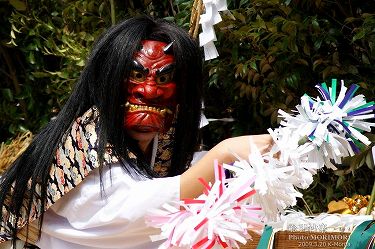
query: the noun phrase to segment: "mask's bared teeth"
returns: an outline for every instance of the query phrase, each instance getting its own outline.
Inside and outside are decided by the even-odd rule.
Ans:
[[[146,106],[142,105],[130,104],[128,101],[125,105],[125,107],[127,107],[129,111],[146,110],[147,110],[159,113],[163,116],[165,116],[166,113],[170,114],[174,114],[173,113],[169,108],[161,108],[150,106]]]

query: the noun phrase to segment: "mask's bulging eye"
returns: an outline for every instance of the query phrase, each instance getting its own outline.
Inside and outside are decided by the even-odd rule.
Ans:
[[[156,80],[157,84],[165,84],[172,81],[173,77],[173,73],[166,73],[168,74],[163,74],[159,76],[158,76]]]
[[[146,77],[143,73],[136,70],[132,70],[130,74],[130,79],[140,82],[141,82],[145,81]]]

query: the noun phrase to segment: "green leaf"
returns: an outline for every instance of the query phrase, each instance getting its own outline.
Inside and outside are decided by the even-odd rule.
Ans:
[[[5,44],[11,45],[18,46],[15,42],[14,39],[10,39],[12,40]]]
[[[29,36],[32,36],[36,34],[35,30],[34,29],[30,29],[28,33]]]
[[[87,8],[89,12],[94,12],[95,10],[95,1],[90,1],[87,7]]]
[[[40,72],[41,71],[37,72],[33,72],[32,74],[35,78],[39,78],[50,77],[51,75],[51,74],[44,72]]]
[[[239,47],[235,45],[234,47],[233,45],[232,52],[232,61],[233,63],[237,63],[238,59],[238,53]]]
[[[365,64],[370,65],[371,64],[369,59],[367,55],[363,53],[362,52],[361,58],[362,56],[362,62]]]
[[[261,74],[264,74],[271,70],[272,70],[272,68],[269,64],[265,64],[261,69]]]
[[[12,91],[10,90],[12,89],[6,88],[5,89],[1,89],[3,97],[7,99],[8,101],[12,101],[14,100]]]
[[[315,41],[314,44],[314,48],[316,49],[320,49],[321,45],[323,40],[321,39],[319,39]]]
[[[299,64],[307,66],[309,66],[309,63],[304,59],[299,58],[299,59],[296,60],[296,63]]]
[[[324,80],[328,79],[327,78],[331,73],[332,67],[330,66],[326,67],[322,72],[322,79]]]
[[[340,188],[345,181],[345,176],[339,176],[337,181],[336,184],[336,189]]]
[[[364,18],[369,18],[374,17],[374,13],[364,13],[360,16]]]
[[[306,55],[310,55],[310,46],[307,44],[305,44],[303,48],[303,50]]]
[[[235,78],[239,78],[237,77],[240,76],[243,68],[243,64],[241,63],[237,65],[236,64]]]
[[[358,85],[362,88],[367,90],[369,87],[367,83],[363,82],[359,82]]]
[[[318,59],[314,61],[313,64],[313,71],[315,71],[317,66],[318,66],[324,62],[323,59]]]
[[[31,64],[35,64],[35,60],[34,53],[33,52],[29,52],[28,57],[27,58],[29,63]]]
[[[82,59],[80,60],[75,64],[78,66],[83,67],[85,64],[85,60]]]
[[[15,24],[12,24],[11,27],[11,29],[18,33],[20,33],[22,32],[13,25]]]
[[[105,5],[105,1],[103,1],[100,5],[98,9],[99,14],[101,15],[103,12]]]
[[[20,124],[18,127],[19,131],[23,132],[24,133],[29,131],[29,129],[28,129],[22,125]]]
[[[64,71],[60,72],[57,72],[57,74],[60,78],[67,79],[69,78],[69,76],[68,72]]]
[[[352,74],[357,75],[359,73],[357,67],[356,67],[353,65],[349,65],[347,71]]]
[[[23,1],[17,0],[9,0],[9,3],[18,11],[25,11],[26,9],[26,5]]]
[[[15,35],[13,30],[11,30],[10,35],[13,39],[16,39]]]
[[[174,0],[175,4],[178,5],[183,4],[189,2],[185,0]]]
[[[326,188],[326,198],[324,198],[328,201],[332,200],[332,199],[334,192],[333,187],[329,185],[327,185]]]
[[[359,40],[363,38],[366,34],[365,30],[364,29],[360,29],[360,31],[355,34],[352,39],[353,43],[354,42],[357,40]]]
[[[374,165],[374,159],[375,155],[373,155],[371,151],[369,151],[366,156],[366,157],[365,161],[368,168],[372,170],[375,170]]]
[[[296,43],[296,41],[294,37],[290,37],[288,46],[290,50],[294,52],[298,52],[298,47]]]
[[[345,19],[345,23],[350,23],[355,21],[359,19],[354,17],[353,17],[349,17]]]
[[[263,115],[268,116],[272,114],[274,112],[278,110],[278,108],[274,107],[270,107],[270,108],[265,110],[263,113]]]
[[[233,11],[232,13],[234,18],[244,24],[245,22],[246,24],[246,18],[241,12],[237,11]]]
[[[251,61],[249,64],[251,68],[258,72],[258,70],[257,65],[255,61]]]
[[[288,6],[291,2],[291,0],[285,0],[284,4],[285,2],[285,6],[286,4]]]
[[[165,17],[162,19],[168,20],[166,21],[174,22],[175,21],[173,16],[168,16],[170,17]]]

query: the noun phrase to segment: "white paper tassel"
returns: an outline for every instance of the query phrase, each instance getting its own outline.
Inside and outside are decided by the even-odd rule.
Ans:
[[[202,27],[202,31],[199,35],[200,46],[204,47],[205,60],[215,59],[219,55],[213,41],[217,41],[216,36],[213,26],[218,23],[222,21],[219,11],[227,10],[227,5],[226,0],[202,0],[205,7],[205,13],[200,16],[200,23]]]
[[[255,177],[250,178],[246,177],[233,179],[229,182],[226,181],[223,168],[216,163],[215,168],[215,183],[211,186],[203,181],[204,185],[206,186],[205,193],[196,199],[185,200],[179,203],[182,208],[177,208],[169,204],[165,204],[162,209],[152,211],[145,221],[151,226],[161,228],[161,235],[153,236],[152,240],[167,239],[159,248],[183,247],[193,248],[195,249],[202,248],[214,248],[215,245],[230,248],[234,247],[239,248],[237,242],[245,244],[250,237],[248,233],[248,228],[259,232],[263,227],[259,220],[259,206],[251,205],[247,201],[255,192],[251,186]]]

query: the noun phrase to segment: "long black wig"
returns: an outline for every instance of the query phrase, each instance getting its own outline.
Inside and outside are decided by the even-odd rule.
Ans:
[[[134,142],[129,139],[123,127],[124,105],[127,98],[127,91],[122,91],[132,68],[133,55],[140,47],[141,40],[156,40],[168,43],[173,42],[173,53],[176,65],[175,78],[177,85],[177,97],[179,109],[175,130],[175,137],[171,170],[168,176],[174,176],[182,173],[186,170],[197,142],[200,114],[202,88],[202,57],[197,43],[182,29],[173,24],[162,19],[153,19],[144,15],[126,20],[108,29],[96,42],[88,59],[85,67],[68,100],[55,119],[51,120],[34,139],[27,149],[13,164],[1,178],[0,187],[0,207],[8,206],[17,219],[20,219],[22,205],[26,200],[26,221],[30,216],[30,211],[38,184],[41,188],[42,211],[45,206],[49,173],[57,146],[75,119],[80,116],[93,106],[96,106],[100,114],[98,136],[98,156],[100,164],[100,173],[103,166],[103,160],[105,149],[108,143],[112,145],[114,154],[122,159],[124,168],[130,171],[129,167],[146,176],[153,177],[152,172],[147,163],[129,163],[128,149],[141,158],[141,152]],[[17,228],[12,226],[11,236],[15,240],[17,233]],[[39,220],[39,236],[43,219],[43,212]],[[0,221],[4,219],[2,214]]]

